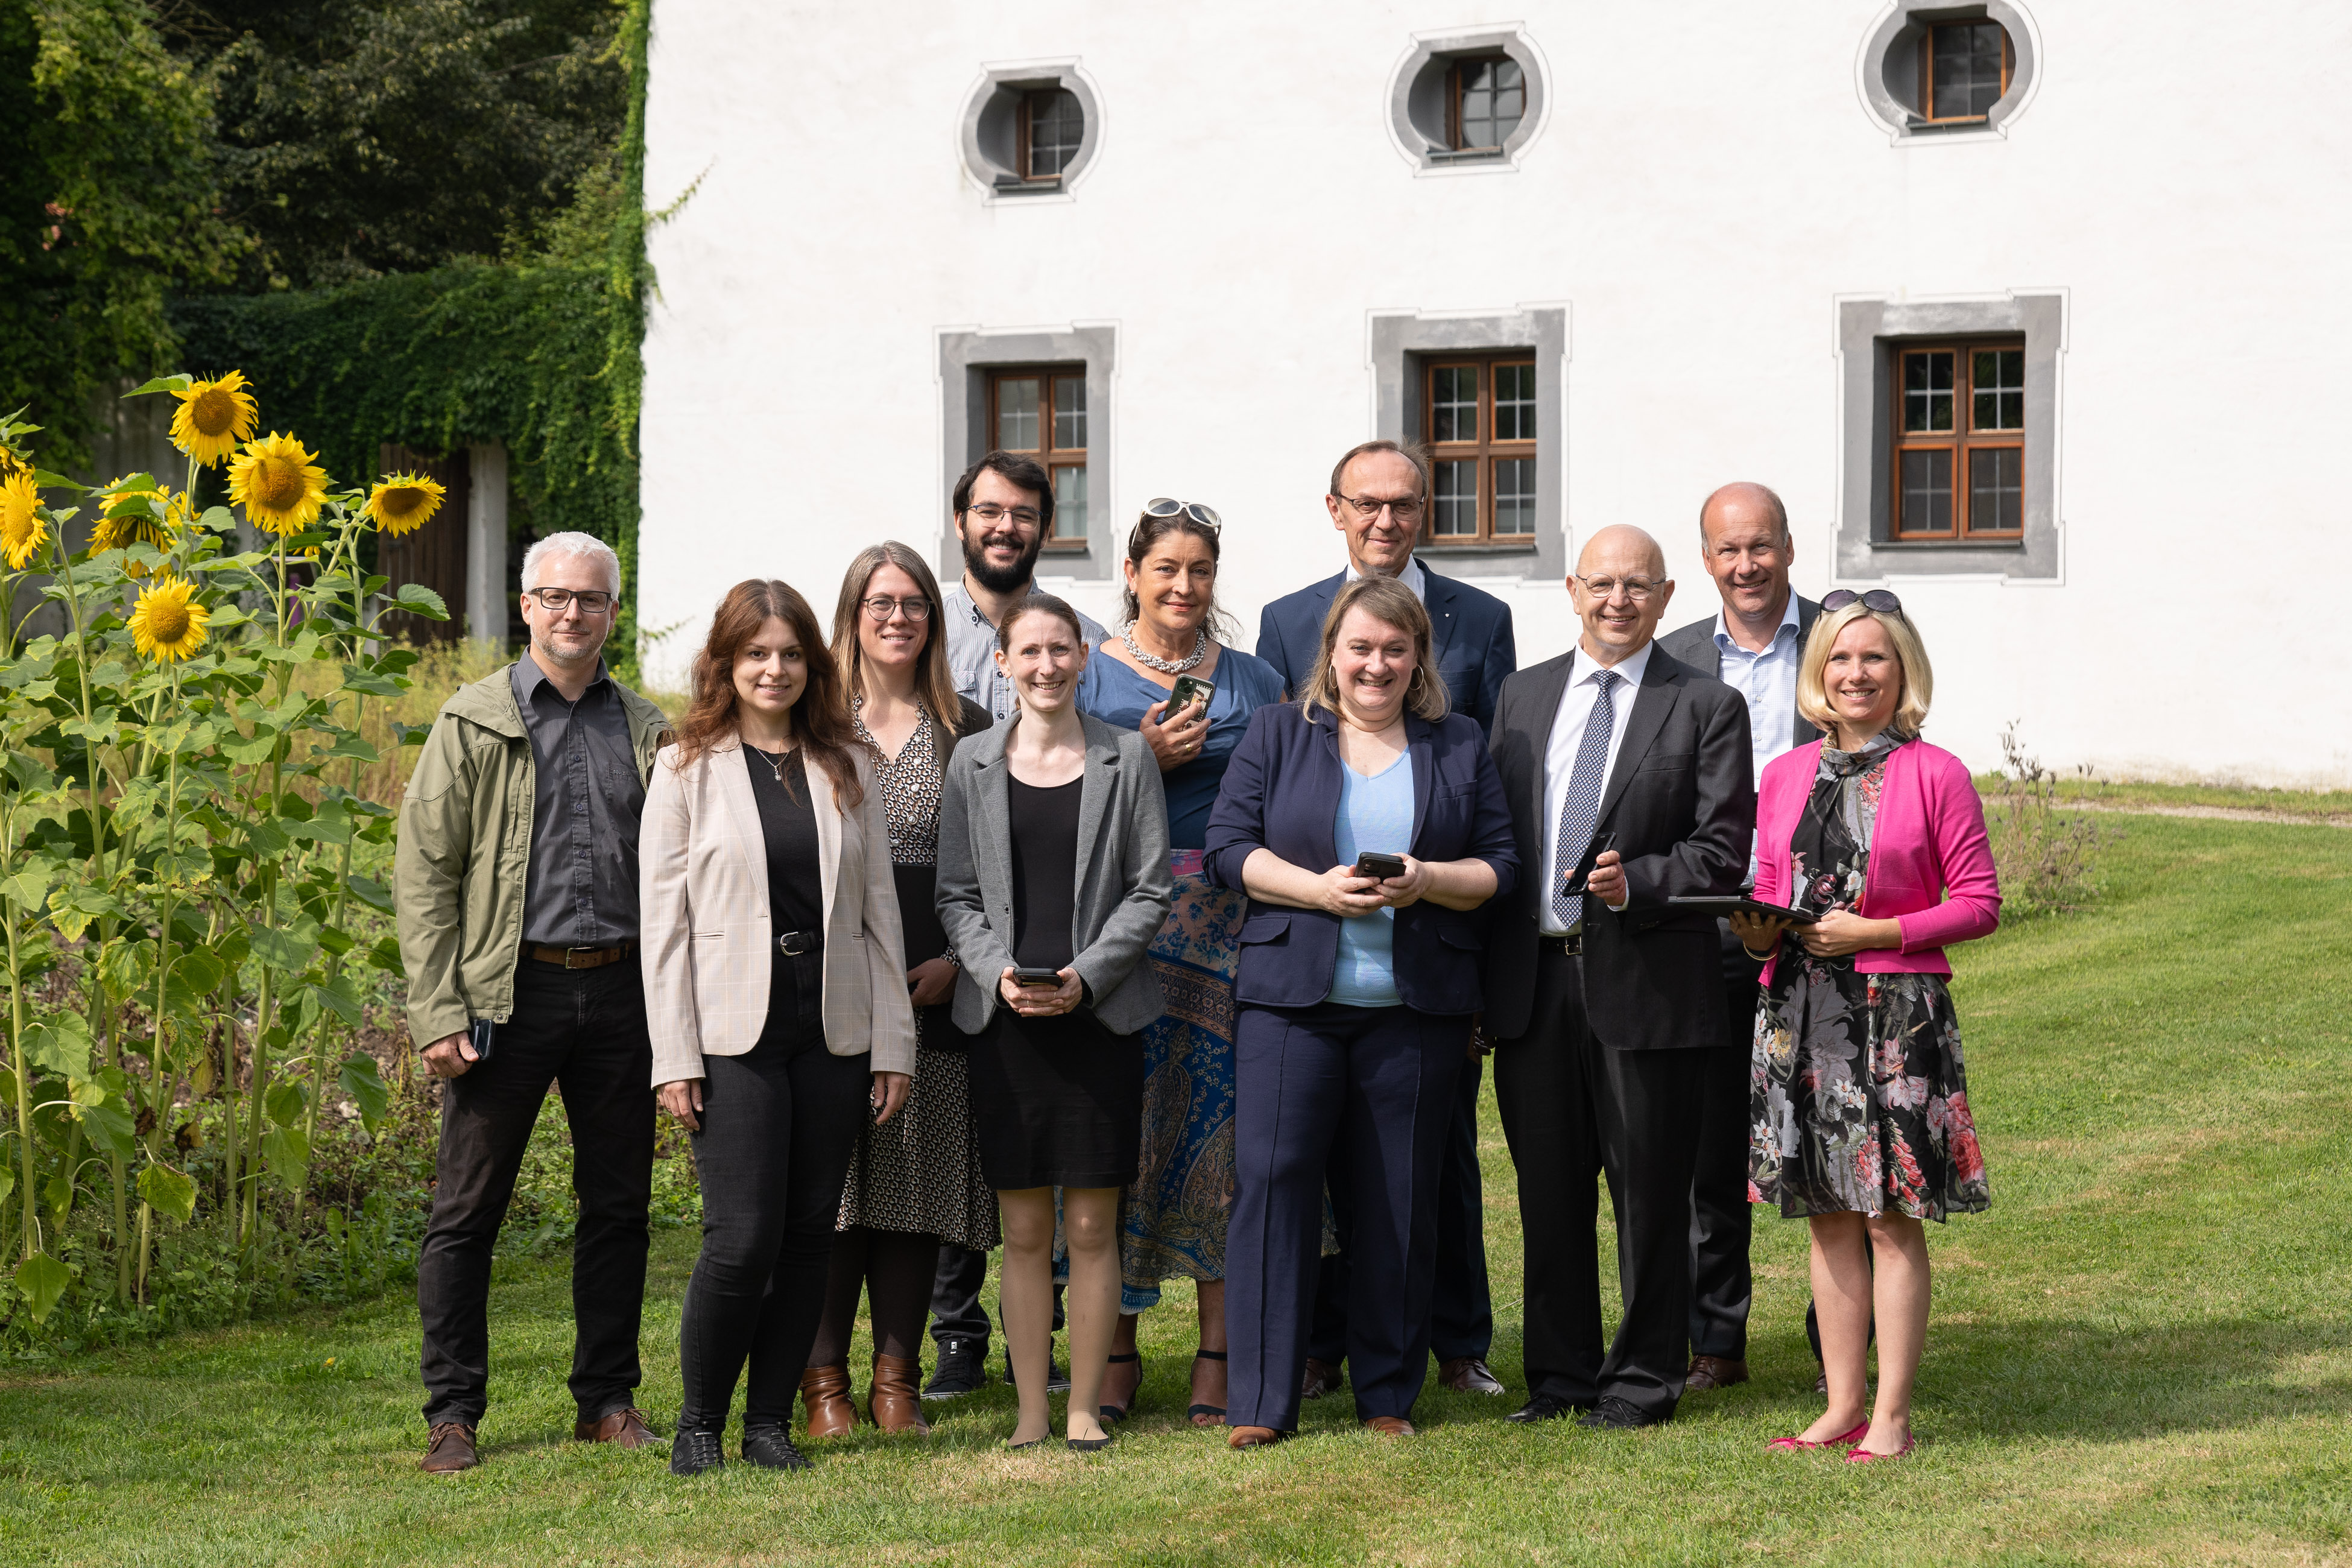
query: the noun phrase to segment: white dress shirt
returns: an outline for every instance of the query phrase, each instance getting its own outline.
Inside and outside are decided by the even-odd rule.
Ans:
[[[1574,764],[1599,689],[1596,678],[1602,668],[1580,645],[1572,651],[1570,673],[1550,733],[1545,759],[1544,790],[1545,821],[1541,876],[1545,889],[1538,901],[1540,931],[1549,935],[1570,935],[1570,929],[1561,924],[1554,902],[1560,818]],[[1639,651],[1611,668],[1622,679],[1612,693],[1612,722],[1603,788],[1613,771],[1634,699],[1638,694],[1654,644],[1646,642]]]
[[[1409,556],[1405,566],[1394,578],[1407,587],[1417,599],[1425,603],[1426,575],[1417,558]],[[1346,571],[1346,580],[1352,582],[1363,574],[1357,570],[1351,558]]]

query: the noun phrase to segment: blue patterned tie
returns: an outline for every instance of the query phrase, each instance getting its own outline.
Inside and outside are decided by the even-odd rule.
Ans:
[[[1550,886],[1554,910],[1570,931],[1577,929],[1582,918],[1583,896],[1564,896],[1559,890],[1576,869],[1593,837],[1609,763],[1613,729],[1613,688],[1623,678],[1606,668],[1595,676],[1596,693],[1582,732],[1563,801],[1557,838],[1556,860]]]

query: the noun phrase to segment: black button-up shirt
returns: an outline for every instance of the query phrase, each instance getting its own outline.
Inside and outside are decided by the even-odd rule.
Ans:
[[[635,940],[639,931],[638,840],[645,795],[623,701],[603,664],[577,703],[567,702],[527,649],[511,668],[512,686],[534,757],[534,810],[525,897],[523,940],[529,943],[562,947],[609,947]]]

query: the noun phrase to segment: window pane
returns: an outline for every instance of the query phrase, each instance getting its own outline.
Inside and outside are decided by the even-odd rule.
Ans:
[[[1494,365],[1494,439],[1503,441],[1536,439],[1536,391],[1535,366],[1531,363]]]
[[[1531,459],[1499,459],[1495,462],[1495,510],[1494,532],[1496,536],[1525,535],[1535,532],[1535,462]]]
[[[1903,428],[1907,432],[1942,432],[1953,429],[1955,353],[1944,352],[1906,354],[1904,359]]]
[[[2014,447],[1976,449],[1969,454],[1970,497],[1969,524],[1971,533],[2021,530],[2021,449]]]
[[[1078,150],[1084,130],[1083,112],[1075,95],[1064,89],[1031,94],[1027,101],[1030,117],[1030,158],[1027,174],[1032,177],[1057,176],[1066,169]]]
[[[1082,450],[1087,446],[1086,392],[1084,377],[1073,375],[1054,377],[1054,414],[1053,446],[1057,450]]]
[[[1972,425],[1978,430],[2012,430],[2023,428],[2022,350],[1979,351],[1972,355],[1973,402]]]
[[[1937,26],[1933,30],[1933,100],[1930,112],[1937,120],[1986,115],[2000,98],[2004,35],[1999,24],[1986,21]]]
[[[1497,149],[1518,126],[1525,111],[1525,82],[1520,67],[1511,60],[1487,60],[1466,62],[1456,68],[1460,89],[1459,149]]]
[[[1010,451],[1035,451],[1040,449],[1039,410],[1039,380],[1034,377],[1012,377],[998,381],[998,447]]]
[[[1477,536],[1477,464],[1474,461],[1450,461],[1434,464],[1436,490],[1432,527],[1433,533],[1439,536]]]
[[[1475,441],[1478,435],[1478,366],[1438,366],[1432,374],[1431,440],[1437,443]]]
[[[1952,526],[1952,453],[1947,449],[1901,452],[1901,489],[1898,527],[1904,532],[1949,532]]]
[[[1054,471],[1055,511],[1052,536],[1058,541],[1085,541],[1088,535],[1088,497],[1087,468],[1082,465],[1057,467]]]

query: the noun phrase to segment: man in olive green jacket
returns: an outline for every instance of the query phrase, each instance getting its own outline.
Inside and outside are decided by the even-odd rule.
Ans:
[[[642,1375],[637,1352],[647,1247],[656,1104],[637,940],[637,835],[646,778],[667,729],[658,708],[610,678],[600,658],[617,605],[619,565],[610,548],[584,533],[559,533],[535,543],[523,561],[521,606],[531,641],[520,659],[455,694],[441,707],[400,807],[394,895],[411,1033],[429,1070],[445,1080],[433,1212],[418,1263],[429,1473],[456,1471],[476,1464],[488,1366],[488,1294],[491,1253],[550,1082],[560,1085],[575,1153],[572,1184],[580,1205],[573,1258],[575,1438],[635,1447],[658,1444],[632,1402]]]

